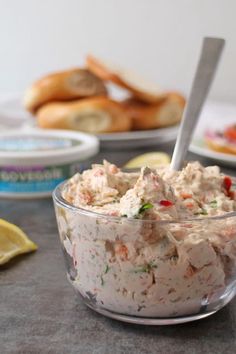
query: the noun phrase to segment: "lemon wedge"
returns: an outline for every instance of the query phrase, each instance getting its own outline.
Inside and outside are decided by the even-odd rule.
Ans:
[[[36,244],[31,241],[27,236],[20,228],[15,225],[8,222],[0,218],[0,265],[4,264],[14,257],[20,254],[31,252],[36,250],[37,248]]]
[[[147,167],[154,168],[163,165],[168,165],[170,162],[170,156],[167,154],[163,152],[149,152],[138,156],[132,159],[126,163],[124,167],[129,168],[139,168],[145,166],[149,166]]]

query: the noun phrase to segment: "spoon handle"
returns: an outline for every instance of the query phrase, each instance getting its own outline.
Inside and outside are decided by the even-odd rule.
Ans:
[[[192,85],[191,92],[184,111],[172,158],[171,165],[171,170],[177,170],[181,169],[183,161],[185,158],[197,121],[207,96],[216,71],[219,60],[226,40],[218,38],[210,38],[206,37],[203,41],[202,49],[194,79]]]

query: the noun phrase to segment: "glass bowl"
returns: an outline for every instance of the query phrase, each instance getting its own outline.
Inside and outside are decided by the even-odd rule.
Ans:
[[[86,305],[105,316],[132,323],[152,325],[160,325],[181,323],[201,319],[214,313],[227,304],[234,296],[236,292],[236,211],[215,217],[204,217],[195,219],[178,221],[158,221],[109,216],[100,214],[73,206],[63,199],[61,192],[66,182],[62,182],[55,190],[53,196],[61,244],[65,258],[68,278],[76,291],[83,299]]]

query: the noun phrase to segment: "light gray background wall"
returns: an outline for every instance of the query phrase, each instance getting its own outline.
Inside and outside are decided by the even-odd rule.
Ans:
[[[0,94],[6,92],[21,92],[33,80],[48,72],[82,64],[86,53],[91,52],[118,63],[136,70],[159,83],[164,88],[175,88],[187,93],[191,81],[203,35],[224,37],[227,41],[224,55],[214,85],[211,95],[216,99],[236,102],[236,0],[40,0],[0,0]]]

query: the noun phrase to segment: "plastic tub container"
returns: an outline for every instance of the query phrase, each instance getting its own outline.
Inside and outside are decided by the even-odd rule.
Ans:
[[[4,132],[0,134],[0,196],[15,198],[33,198],[50,196],[56,185],[60,183],[75,173],[87,167],[92,161],[88,160],[99,152],[99,143],[97,138],[87,134],[75,132],[59,130],[51,130],[31,129],[26,131],[13,130]]]

